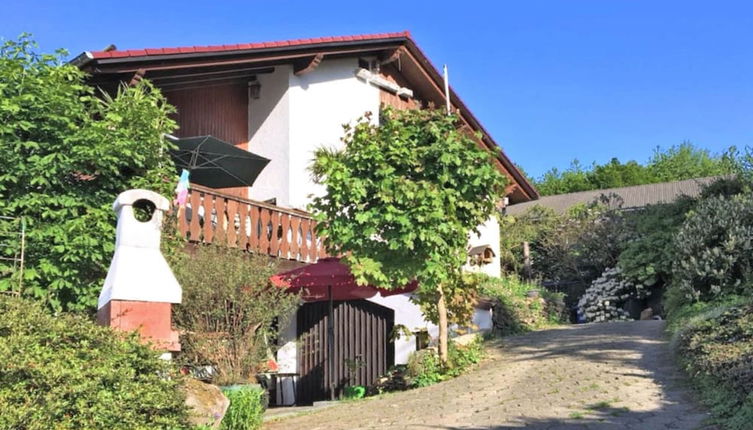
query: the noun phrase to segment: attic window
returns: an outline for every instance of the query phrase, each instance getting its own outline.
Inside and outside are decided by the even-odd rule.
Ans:
[[[481,246],[476,246],[470,249],[468,253],[471,266],[472,265],[477,265],[479,266],[492,263],[495,256],[494,252],[490,245],[479,245]]]

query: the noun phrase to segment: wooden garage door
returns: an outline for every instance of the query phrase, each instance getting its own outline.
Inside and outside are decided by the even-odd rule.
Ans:
[[[385,374],[387,370],[394,362],[394,344],[388,340],[394,324],[394,311],[390,309],[365,300],[334,302],[334,375],[336,383],[335,395],[339,398],[344,387],[350,384],[348,378],[350,374],[345,360],[358,360],[363,363],[353,375],[353,384],[368,386],[373,384],[379,376]],[[297,333],[299,341],[298,356],[299,379],[296,400],[299,405],[330,398],[328,382],[329,378],[327,325],[328,302],[305,303],[299,310],[297,316]]]

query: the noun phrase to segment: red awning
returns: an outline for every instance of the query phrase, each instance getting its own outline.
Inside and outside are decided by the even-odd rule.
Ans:
[[[298,292],[303,290],[303,299],[307,302],[325,301],[331,299],[335,301],[364,299],[374,297],[378,292],[383,296],[387,296],[411,292],[417,288],[418,284],[414,281],[402,287],[394,289],[378,288],[370,285],[364,286],[359,286],[347,265],[341,262],[339,258],[324,258],[313,264],[275,275],[269,278],[275,286],[288,289],[292,292]],[[331,285],[332,297],[329,297],[329,289]]]

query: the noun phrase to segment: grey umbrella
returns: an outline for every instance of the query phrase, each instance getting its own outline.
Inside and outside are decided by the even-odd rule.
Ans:
[[[167,137],[177,145],[177,149],[171,151],[171,155],[178,169],[187,169],[190,173],[190,182],[212,188],[225,188],[245,186],[251,186],[266,165],[270,160],[232,145],[212,136],[202,136],[181,138]]]

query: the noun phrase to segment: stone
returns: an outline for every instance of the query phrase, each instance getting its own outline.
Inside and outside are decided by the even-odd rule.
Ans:
[[[477,340],[479,338],[478,334],[474,333],[470,334],[467,334],[459,336],[456,337],[451,340],[457,345],[465,346],[470,344]]]
[[[653,317],[653,308],[649,307],[645,309],[640,313],[640,320],[651,320]]]
[[[214,429],[219,429],[222,420],[230,404],[229,400],[222,392],[219,387],[190,378],[187,378],[183,388],[186,395],[186,404],[190,410],[190,422],[196,426],[208,426]]]

